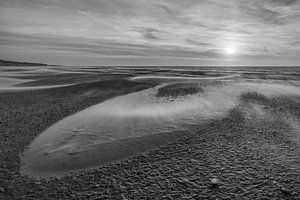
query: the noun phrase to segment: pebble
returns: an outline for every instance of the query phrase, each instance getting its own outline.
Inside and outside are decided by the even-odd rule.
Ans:
[[[220,183],[219,179],[215,178],[212,178],[210,181],[211,185],[215,187],[219,185]]]
[[[281,187],[280,190],[281,190],[283,194],[288,195],[292,193],[287,189],[288,188],[283,187]]]
[[[38,185],[42,184],[41,183],[40,181],[35,181],[34,183]]]

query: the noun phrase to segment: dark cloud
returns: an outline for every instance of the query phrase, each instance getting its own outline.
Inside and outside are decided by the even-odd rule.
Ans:
[[[265,45],[264,48],[264,52],[268,52],[268,49]]]
[[[292,5],[296,3],[299,3],[299,0],[270,0],[275,3],[279,3],[285,5]]]
[[[163,46],[145,45],[119,42],[117,41],[103,40],[99,40],[92,42],[87,43],[86,39],[80,41],[80,38],[70,38],[50,37],[38,36],[40,37],[35,37],[27,35],[17,34],[9,34],[6,32],[0,32],[0,44],[15,46],[29,47],[33,49],[46,50],[48,49],[55,50],[74,52],[85,52],[103,55],[112,56],[121,56],[125,55],[130,56],[148,56],[150,55],[155,57],[159,56],[172,57],[178,57],[189,58],[198,57],[196,58],[206,57],[211,58],[220,56],[217,52],[211,51],[195,51],[186,49],[176,46],[171,46],[167,45]]]
[[[153,28],[148,28],[140,27],[135,28],[137,29],[145,39],[156,40],[157,40],[160,38],[156,35],[159,34],[162,32],[160,30]]]
[[[296,42],[292,42],[291,45],[294,46],[300,46],[300,41],[294,41]]]
[[[168,14],[174,16],[179,14],[181,12],[179,10],[175,10],[166,5],[156,5],[163,10]]]
[[[276,25],[283,25],[289,23],[294,20],[295,20],[294,16],[290,16],[290,13],[283,12],[282,9],[278,9],[278,7],[266,6],[264,4],[258,3],[250,3],[252,4],[240,5],[240,9],[245,13],[252,19],[256,20],[257,22],[261,22],[265,24]]]
[[[191,39],[187,39],[187,41],[186,39],[187,43],[194,45],[201,46],[205,46],[203,47],[207,46],[211,46],[213,44],[210,43],[197,40]]]

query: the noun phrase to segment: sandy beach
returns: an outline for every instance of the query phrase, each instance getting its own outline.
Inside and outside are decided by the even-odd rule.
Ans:
[[[300,0],[122,0],[0,0],[0,200],[184,200],[300,200]]]
[[[115,78],[115,79],[84,83],[63,87],[38,90],[15,92],[5,92],[0,94],[0,105],[1,117],[0,122],[2,139],[0,143],[1,147],[1,181],[0,193],[1,199],[37,199],[41,198],[52,199],[147,199],[155,196],[159,198],[174,199],[183,198],[194,199],[297,199],[300,195],[299,185],[300,173],[300,140],[299,133],[300,103],[297,89],[290,93],[287,88],[282,88],[257,92],[245,92],[238,96],[239,101],[234,107],[230,107],[224,116],[211,118],[195,127],[196,131],[185,135],[176,132],[170,140],[170,134],[157,136],[151,135],[147,138],[123,141],[122,145],[133,146],[127,153],[121,154],[105,163],[86,171],[79,171],[59,177],[55,176],[44,179],[36,179],[20,175],[21,160],[24,150],[29,148],[30,143],[47,128],[65,118],[82,110],[115,97],[153,88],[161,82],[145,81],[133,82],[126,78]],[[110,144],[106,144],[97,150],[101,152],[114,146]],[[217,180],[217,184],[212,183],[213,178]],[[299,86],[288,83],[294,88]],[[262,82],[257,80],[251,80],[256,83]],[[202,82],[203,86],[211,84]]]

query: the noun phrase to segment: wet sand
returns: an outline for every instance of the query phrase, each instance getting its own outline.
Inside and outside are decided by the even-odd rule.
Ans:
[[[294,95],[272,96],[249,93],[241,97],[239,103],[221,118],[217,119],[212,119],[197,128],[197,132],[170,143],[120,161],[108,163],[90,171],[71,174],[60,179],[36,180],[21,176],[19,172],[20,164],[20,156],[28,145],[41,133],[47,128],[66,117],[91,106],[102,102],[113,97],[127,94],[156,86],[153,84],[127,81],[118,79],[104,82],[83,83],[72,86],[35,91],[26,91],[14,93],[0,93],[0,110],[2,114],[0,118],[1,147],[0,160],[0,199],[141,199],[145,199],[153,197],[175,199],[185,198],[191,199],[297,199],[300,195],[299,185],[300,173],[300,151],[299,134],[300,104],[299,97]],[[220,182],[216,185],[211,183],[211,178],[217,178]]]
[[[223,118],[228,112],[236,107],[239,102],[240,95],[249,92],[258,92],[258,94],[264,94],[266,98],[288,96],[296,96],[300,97],[300,91],[298,87],[279,84],[240,82],[230,83],[226,82],[226,84],[216,86],[204,87],[204,92],[194,94],[180,98],[168,99],[159,99],[155,98],[157,92],[162,86],[157,87],[115,98],[91,107],[64,119],[45,130],[40,136],[36,138],[25,152],[22,158],[23,165],[21,169],[21,174],[36,178],[45,178],[53,176],[57,177],[75,171],[93,168],[97,167],[111,161],[122,159],[166,143],[174,141],[197,132],[195,128],[205,124],[212,119]],[[258,107],[252,107],[247,113],[258,110]]]

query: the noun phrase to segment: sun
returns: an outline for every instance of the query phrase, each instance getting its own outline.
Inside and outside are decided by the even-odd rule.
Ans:
[[[224,48],[225,53],[229,55],[232,55],[236,53],[237,51],[236,47],[232,46],[228,46],[225,50]]]

